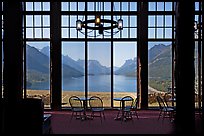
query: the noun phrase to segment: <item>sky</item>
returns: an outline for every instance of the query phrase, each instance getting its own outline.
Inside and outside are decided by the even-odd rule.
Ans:
[[[93,42],[89,41],[88,44],[88,59],[98,60],[101,64],[105,66],[110,67],[111,63],[110,61],[111,55],[111,49],[110,42]],[[114,66],[121,67],[125,62],[125,60],[134,59],[137,55],[137,42],[114,42]],[[85,55],[85,47],[83,42],[62,42],[62,51],[63,55],[70,55],[68,56],[75,60],[84,59]],[[168,27],[172,27],[172,18],[170,15],[165,17],[161,16],[157,16],[157,19],[153,16],[149,16],[148,19],[149,19],[148,24],[149,27],[160,26],[162,27],[164,25]],[[34,23],[31,16],[27,16],[27,21],[26,26],[33,26],[33,22],[36,26],[40,26],[42,21],[44,26],[50,26],[49,20],[49,16],[43,16],[43,20],[41,20],[41,16],[35,16],[35,21]],[[40,11],[42,7],[44,11],[49,11],[50,7],[49,2],[43,2],[43,4],[36,2],[33,6],[32,2],[27,2],[26,7],[26,11],[32,11],[34,7],[35,11]],[[127,16],[123,16],[123,27],[128,26],[129,22],[131,26],[137,26],[137,19],[135,15],[130,18],[130,22],[126,21],[128,20]],[[157,29],[157,37],[161,39],[164,33],[166,38],[172,38],[172,29],[166,29],[165,32],[161,29]],[[164,3],[159,1],[156,10],[155,2],[149,2],[149,11],[156,11],[154,10],[163,11],[164,9]],[[28,43],[38,48],[42,48],[45,46],[50,46],[49,42],[42,42],[38,43]],[[172,11],[172,2],[165,2],[165,11]],[[137,11],[137,3],[132,2],[130,5],[130,11]],[[149,29],[148,36],[150,38],[155,38],[155,29]],[[88,11],[94,11],[94,2],[88,2]],[[110,6],[111,2],[105,2],[104,11],[110,11]],[[123,11],[128,11],[128,2],[124,2],[121,7]],[[62,2],[62,11],[68,11],[68,6],[66,2]],[[84,11],[84,3],[79,1],[78,10],[80,11]],[[114,2],[114,10],[117,11],[121,8],[119,2]],[[71,2],[70,10],[75,11],[77,6],[75,2]],[[66,17],[62,17],[62,26],[68,25],[68,21]],[[71,17],[72,20],[70,20],[71,26],[75,26],[76,20],[78,18]],[[27,36],[33,37],[32,30],[27,30]],[[96,10],[100,9],[103,7],[100,3],[96,3]],[[155,42],[151,42],[148,46],[149,49],[156,44],[160,44]],[[45,29],[45,36],[49,37],[49,29]],[[124,38],[127,32],[127,29],[123,29],[122,32]],[[75,34],[77,30],[75,29],[71,30],[71,35]],[[64,30],[62,30],[62,37],[66,37]],[[136,34],[135,33],[136,28],[134,31],[131,31],[131,36]],[[40,29],[36,34],[37,36],[40,35]],[[198,3],[196,3],[196,9],[198,9]],[[79,19],[83,19],[82,15]],[[106,16],[106,18],[110,18],[110,16]],[[171,43],[166,43],[164,44],[168,45]],[[130,38],[136,38],[135,36]]]

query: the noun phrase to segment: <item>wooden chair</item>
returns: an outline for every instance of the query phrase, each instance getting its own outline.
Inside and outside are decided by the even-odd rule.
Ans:
[[[92,96],[91,98],[90,96],[89,103],[89,104],[91,112],[91,116],[92,118],[96,117],[100,117],[101,121],[102,124],[102,115],[105,121],[105,116],[104,111],[103,102],[101,98],[97,96]],[[97,113],[100,115],[95,115],[95,113]]]
[[[74,115],[76,118],[80,118],[82,121],[83,117],[84,109],[82,103],[82,102],[79,97],[75,96],[71,96],[69,99],[69,102],[71,107],[72,113],[70,121],[71,121]],[[74,114],[75,112],[75,116]]]
[[[169,107],[168,108],[164,101],[160,96],[157,96],[156,98],[159,105],[160,113],[159,114],[158,121],[162,115],[164,120],[164,118],[169,118],[171,122],[172,120],[173,119],[175,110],[173,108]]]

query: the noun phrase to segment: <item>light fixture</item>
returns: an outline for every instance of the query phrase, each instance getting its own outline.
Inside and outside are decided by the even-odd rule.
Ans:
[[[112,33],[113,35],[117,33],[123,29],[123,20],[121,18],[116,21],[114,20],[107,19],[103,19],[101,18],[103,15],[101,9],[102,9],[101,6],[101,2],[98,2],[98,10],[96,12],[95,19],[91,19],[83,21],[84,20],[77,20],[76,23],[76,30],[80,32],[85,35],[86,34],[86,35],[91,37],[91,36],[87,34],[91,32],[94,30],[98,31],[98,35],[93,37],[101,36],[100,35],[110,36],[112,35],[105,35],[104,32],[110,34],[111,32],[106,30],[109,30],[117,28],[119,30],[115,31],[112,31]],[[87,31],[87,33],[84,33],[86,32],[82,30],[84,29],[82,28],[87,29],[92,31]],[[94,23],[95,25],[92,24]]]

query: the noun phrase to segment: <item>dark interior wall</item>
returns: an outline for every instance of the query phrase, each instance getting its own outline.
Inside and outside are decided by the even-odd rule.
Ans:
[[[194,4],[195,4],[193,0],[189,0],[187,3],[187,1],[183,1],[177,2],[176,9],[176,46],[175,50],[176,52],[175,57],[176,61],[175,66],[175,72],[176,94],[176,129],[177,133],[194,133],[195,125],[195,99],[194,101],[195,96],[194,87],[195,78],[194,57],[194,50],[195,46],[194,37],[194,8],[195,10]]]
[[[22,87],[23,79],[23,53],[22,32],[22,24],[23,20],[22,11],[22,3],[20,2],[4,2],[4,33],[3,38],[4,42],[3,47],[4,54],[3,81],[4,88],[3,93],[3,95],[7,102],[14,103],[18,100],[22,98],[23,91]]]
[[[4,39],[3,47],[4,57],[3,76],[3,84],[4,88],[3,93],[3,100],[1,97],[1,111],[2,115],[1,126],[1,133],[6,134],[42,134],[43,114],[43,110],[44,108],[41,99],[23,99],[23,48],[22,27],[23,19],[22,2],[14,1],[10,2],[4,2],[4,30],[3,41]]]

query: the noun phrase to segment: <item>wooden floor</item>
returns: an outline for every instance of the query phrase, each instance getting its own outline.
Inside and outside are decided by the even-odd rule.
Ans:
[[[47,113],[51,113],[52,115],[51,121],[52,131],[53,134],[173,134],[174,132],[174,123],[173,123],[167,118],[158,120],[159,111],[146,110],[142,110],[138,111],[139,119],[137,119],[135,115],[133,118],[133,121],[129,120],[125,122],[121,122],[120,120],[113,120],[116,116],[118,111],[116,110],[106,110],[105,113],[105,121],[104,119],[101,124],[101,122],[99,117],[97,117],[92,120],[86,120],[82,121],[78,119],[72,118],[74,119],[70,120],[71,116],[71,111],[65,111],[45,112]],[[86,114],[90,114],[89,112]]]

